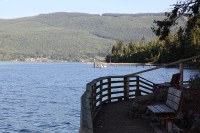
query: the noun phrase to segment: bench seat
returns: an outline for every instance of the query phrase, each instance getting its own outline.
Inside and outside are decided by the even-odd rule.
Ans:
[[[162,104],[157,104],[159,105],[155,105],[147,106],[149,110],[150,109],[153,113],[158,114],[158,113],[163,114],[168,113],[166,114],[172,113],[172,114],[176,112],[167,106],[168,105]]]

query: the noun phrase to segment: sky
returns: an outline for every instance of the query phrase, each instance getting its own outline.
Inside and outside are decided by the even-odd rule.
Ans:
[[[3,19],[21,18],[22,17],[33,16],[41,14],[44,14],[58,12],[77,12],[94,14],[113,13],[126,13],[130,14],[141,13],[154,13],[170,11],[172,7],[171,5],[175,4],[178,0],[0,0],[0,18]]]

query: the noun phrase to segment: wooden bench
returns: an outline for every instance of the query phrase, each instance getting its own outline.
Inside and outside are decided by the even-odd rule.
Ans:
[[[173,87],[169,87],[167,96],[167,100],[165,104],[158,104],[147,106],[149,110],[155,114],[155,115],[159,116],[160,120],[165,120],[166,124],[166,128],[168,131],[171,130],[172,127],[172,123],[174,119],[175,117],[176,119],[176,114],[178,113],[180,105],[181,97],[181,91],[176,89]],[[171,127],[167,127],[170,125]]]

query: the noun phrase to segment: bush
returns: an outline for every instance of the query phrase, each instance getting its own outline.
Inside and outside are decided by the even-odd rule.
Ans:
[[[200,89],[200,74],[195,75],[194,77],[190,78],[189,84],[191,89]]]

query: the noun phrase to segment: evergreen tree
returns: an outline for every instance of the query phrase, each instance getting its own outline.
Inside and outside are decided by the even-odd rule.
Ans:
[[[170,28],[175,25],[177,24],[177,20],[181,17],[183,17],[183,16],[188,18],[187,21],[186,31],[187,30],[192,29],[196,25],[199,18],[200,6],[200,0],[186,0],[184,1],[180,1],[173,5],[174,6],[171,12],[166,13],[167,18],[161,21],[156,21],[155,19],[154,23],[158,26],[156,27],[152,27],[153,32],[158,36],[161,38],[159,39],[164,39],[168,36],[170,32]]]

